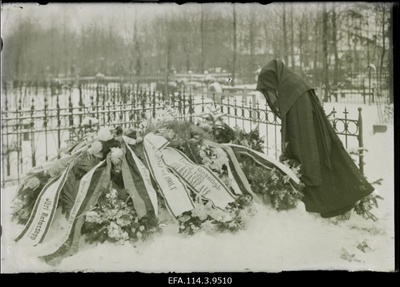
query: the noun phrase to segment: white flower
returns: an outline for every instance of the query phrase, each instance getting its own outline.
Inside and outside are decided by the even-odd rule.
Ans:
[[[101,143],[102,142],[96,141],[92,143],[91,142],[89,149],[88,147],[88,152],[93,155],[99,155],[103,147]]]
[[[87,222],[102,223],[102,221],[99,215],[96,211],[90,211],[86,213],[86,220]]]
[[[60,176],[61,170],[58,166],[59,165],[55,165],[53,166],[48,170],[48,174],[49,174],[51,178],[57,177],[59,174]]]
[[[201,205],[198,205],[192,212],[193,216],[197,216],[202,221],[206,220],[208,216],[208,209]]]
[[[121,164],[123,159],[124,153],[124,151],[120,148],[114,147],[116,148],[111,148],[111,161],[114,165],[118,165],[117,166]]]
[[[111,222],[109,226],[108,227],[108,236],[117,240],[121,239],[122,237],[122,231],[120,227],[114,222]]]
[[[111,189],[111,190],[109,194],[110,198],[113,199],[117,197],[118,193],[116,189]]]
[[[118,218],[116,222],[117,222],[117,224],[123,227],[124,226],[128,226],[130,223],[132,218],[131,215],[127,214],[125,214],[119,217]]]
[[[122,231],[121,237],[122,241],[125,241],[129,239],[129,236],[127,232],[126,231]]]
[[[202,223],[202,228],[200,228],[208,234],[212,234],[215,233],[216,229],[215,225],[213,224],[211,220],[208,220]]]
[[[108,127],[101,127],[98,132],[97,134],[100,141],[107,141],[112,139],[113,137],[113,135],[110,128]]]
[[[32,189],[33,190],[35,190],[38,186],[39,188],[40,183],[40,180],[36,177],[32,177],[30,178],[29,178],[25,185],[25,187],[28,187]]]

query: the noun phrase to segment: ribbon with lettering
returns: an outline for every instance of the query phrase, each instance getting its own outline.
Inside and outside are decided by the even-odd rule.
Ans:
[[[48,182],[39,194],[27,223],[25,227],[19,236],[14,240],[26,246],[35,246],[43,241],[47,234],[54,217],[57,207],[60,193],[64,185],[71,166],[69,166],[62,174]]]
[[[238,155],[244,155],[249,157],[253,160],[259,165],[265,168],[270,169],[274,168],[278,169],[282,173],[288,175],[290,179],[290,183],[292,184],[294,188],[299,189],[300,179],[295,175],[291,169],[273,158],[266,155],[262,153],[243,146],[232,144],[222,144],[231,148],[232,148],[233,152]]]
[[[227,205],[235,200],[235,197],[227,186],[208,168],[204,166],[195,164],[185,155],[181,152],[175,149],[166,147],[162,151],[163,159],[166,164],[177,176],[181,178],[190,189],[208,199],[217,207],[224,209]]]
[[[104,190],[104,186],[107,186],[110,182],[109,170],[105,168],[105,164],[106,160],[103,160],[94,167],[81,178],[78,191],[74,201],[74,204],[70,212],[68,217],[59,213],[52,225],[51,232],[52,236],[45,241],[42,245],[32,251],[38,255],[42,256],[49,255],[53,258],[59,256],[67,251],[71,245],[74,233],[73,232],[77,217],[88,207],[85,203],[87,203],[93,193],[96,191]]]
[[[169,171],[163,160],[161,150],[168,145],[168,141],[163,137],[156,135],[153,133],[149,133],[144,138],[143,142],[146,161],[153,178],[157,184],[160,191],[165,199],[166,205],[170,212],[176,217],[182,214],[183,212],[192,210],[194,208],[194,204],[185,185],[179,178]]]
[[[36,252],[48,262],[56,262],[67,256],[70,256],[78,252],[81,233],[81,229],[85,221],[85,214],[93,208],[97,203],[101,193],[106,191],[110,183],[111,167],[110,156],[108,155],[106,160],[101,162],[89,172],[91,174],[86,174],[83,185],[80,184],[78,193],[69,217],[67,218],[61,214],[56,218],[60,220],[52,225],[52,233],[54,236],[42,244],[41,249]]]
[[[235,154],[230,146],[223,144],[219,144],[208,140],[204,140],[204,143],[215,148],[220,148],[224,151],[227,156],[229,161],[228,172],[229,177],[232,181],[235,192],[238,193],[238,188],[241,194],[251,195],[257,202],[257,197],[253,192],[249,183],[242,169],[238,160],[235,155]]]
[[[122,167],[122,172],[124,184],[133,201],[135,209],[140,219],[141,218],[149,213],[157,216],[158,210],[158,204],[156,191],[154,189],[151,182],[150,172],[129,146],[129,138],[123,137],[126,149],[126,154],[123,160]]]

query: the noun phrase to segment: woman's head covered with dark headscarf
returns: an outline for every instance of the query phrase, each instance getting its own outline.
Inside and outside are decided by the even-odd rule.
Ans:
[[[262,68],[258,77],[258,81],[256,89],[265,95],[269,104],[274,111],[280,118],[284,117],[289,110],[301,95],[307,91],[313,89],[306,81],[296,74],[292,72],[285,66],[283,62],[275,59],[271,61]],[[274,108],[274,97],[275,95],[277,107]]]

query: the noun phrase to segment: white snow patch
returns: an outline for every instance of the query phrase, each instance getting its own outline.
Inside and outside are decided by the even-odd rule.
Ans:
[[[92,245],[83,244],[79,253],[65,259],[57,266],[50,266],[37,259],[28,256],[14,244],[13,240],[23,228],[11,222],[11,204],[17,187],[7,187],[2,190],[2,273],[64,271],[82,271],[111,272],[115,271],[164,272],[192,272],[196,271],[213,272],[223,271],[236,272],[254,271],[277,272],[284,270],[361,270],[394,271],[394,162],[393,127],[389,125],[386,133],[372,135],[372,126],[377,118],[375,106],[363,106],[364,132],[364,144],[368,151],[365,156],[365,174],[370,181],[383,178],[382,186],[377,186],[379,194],[385,199],[380,201],[380,208],[373,212],[380,218],[377,222],[363,219],[353,212],[350,220],[335,224],[331,221],[306,212],[301,202],[295,210],[278,212],[261,205],[257,208],[258,212],[247,224],[246,229],[234,234],[227,233],[211,235],[200,233],[194,236],[185,236],[178,233],[178,226],[171,224],[166,227],[163,233],[145,242],[139,242],[134,246],[129,244],[121,245],[110,244]],[[357,105],[347,105],[351,118],[357,118]],[[365,253],[356,247],[364,241],[370,248]],[[354,256],[348,261],[340,257],[345,251]],[[337,111],[342,111],[345,107],[334,104],[326,104],[324,109],[329,110],[329,105],[335,105]]]

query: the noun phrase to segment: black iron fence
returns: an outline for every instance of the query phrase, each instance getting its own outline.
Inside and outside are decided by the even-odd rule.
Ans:
[[[141,121],[162,116],[169,110],[174,110],[178,119],[196,122],[201,115],[208,111],[226,114],[226,122],[232,127],[236,127],[248,132],[256,128],[264,141],[264,152],[268,155],[278,158],[280,154],[280,120],[271,112],[264,98],[259,98],[256,93],[248,92],[243,94],[226,92],[221,93],[205,92],[188,93],[184,91],[165,95],[159,92],[151,92],[138,88],[134,89],[129,85],[118,84],[114,86],[104,85],[96,85],[89,83],[80,85],[76,88],[66,85],[45,85],[37,89],[26,83],[22,89],[3,91],[1,128],[2,154],[2,184],[19,182],[21,177],[32,167],[59,156],[61,150],[71,143],[79,141],[90,126],[85,119],[89,117],[95,118],[99,125],[130,127],[137,127]],[[338,111],[332,110],[332,124],[342,139],[346,147],[351,146],[363,147],[362,115],[359,107],[357,119],[349,119],[347,110],[343,111],[343,116],[338,116]],[[359,167],[363,172],[363,154],[359,153]],[[351,143],[352,138],[356,140]]]

